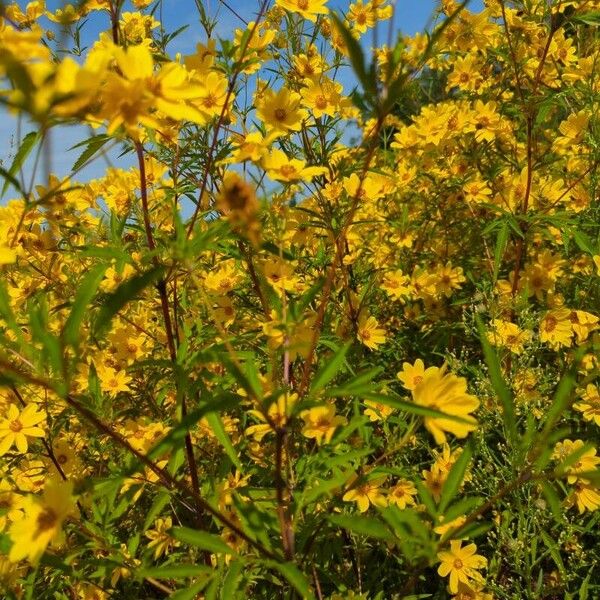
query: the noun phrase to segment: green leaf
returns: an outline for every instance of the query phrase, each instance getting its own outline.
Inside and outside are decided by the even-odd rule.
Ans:
[[[307,578],[293,563],[285,562],[265,561],[265,564],[280,573],[292,586],[300,595],[303,600],[314,600],[314,595],[312,592]]]
[[[168,504],[171,498],[171,493],[164,491],[158,493],[152,504],[152,505],[146,516],[143,527],[143,531],[147,530],[162,511],[164,507]]]
[[[371,96],[374,101],[377,94],[377,86],[373,69],[367,70],[363,51],[359,41],[354,38],[351,31],[335,12],[331,12],[330,15],[336,26],[343,38],[350,60],[351,66],[362,85],[366,93]]]
[[[383,370],[381,367],[375,367],[361,372],[351,379],[345,382],[343,385],[334,387],[327,390],[326,393],[329,397],[352,396],[364,397],[365,394],[372,394],[377,386],[373,381]]]
[[[25,196],[24,192],[15,177],[17,173],[27,158],[31,151],[40,140],[42,136],[40,131],[33,131],[28,133],[24,136],[20,146],[16,153],[9,169],[6,171],[2,168],[2,174],[6,180],[2,189],[1,196],[4,196],[8,188],[9,184],[11,184]]]
[[[92,137],[87,140],[72,147],[71,150],[81,146],[86,145],[86,147],[73,165],[71,171],[74,172],[78,171],[111,139],[111,137],[104,134],[100,134]]]
[[[137,570],[136,572],[139,577],[151,577],[157,579],[181,579],[189,577],[194,577],[206,573],[212,573],[213,569],[205,565],[187,564],[182,564],[180,565],[171,565],[155,567],[142,568]]]
[[[442,489],[439,507],[440,512],[443,513],[456,495],[463,481],[467,469],[473,454],[472,442],[469,440],[465,446],[454,464],[452,465]]]
[[[324,387],[335,377],[342,367],[351,344],[351,342],[347,342],[336,351],[332,356],[324,357],[324,363],[314,376],[313,382],[311,388],[311,394],[314,394]]]
[[[509,443],[514,446],[517,441],[517,422],[513,396],[504,379],[498,357],[488,340],[485,328],[479,316],[477,314],[476,319],[480,339],[492,386],[502,405],[503,409],[502,413],[504,425],[507,433]]]
[[[162,276],[164,269],[162,266],[154,267],[139,275],[134,276],[120,284],[117,289],[104,300],[96,320],[94,328],[97,336],[105,331],[116,314],[127,304],[142,292],[145,288],[154,283]]]
[[[334,524],[353,533],[385,540],[391,539],[392,535],[384,523],[377,519],[360,515],[332,515],[328,517],[329,521]]]
[[[598,253],[594,250],[594,245],[591,239],[582,231],[574,230],[572,233],[574,241],[581,250],[593,256]]]
[[[407,401],[392,397],[388,395],[371,393],[355,394],[367,400],[372,400],[415,415],[425,417],[431,418],[452,420],[458,422],[472,424],[473,421],[457,415],[451,415],[435,409],[417,404],[411,401]]]
[[[498,278],[499,269],[504,255],[509,237],[510,227],[506,221],[503,221],[497,236],[495,249],[494,262],[493,281],[496,282]]]
[[[241,462],[228,434],[227,434],[220,416],[215,412],[211,412],[206,415],[206,419],[216,438],[220,442],[229,458],[239,471],[243,470]]]
[[[567,574],[564,563],[561,556],[557,543],[542,529],[540,529],[540,533],[545,545],[549,552],[553,560],[559,571],[562,578],[566,578]]]
[[[545,481],[541,481],[542,492],[549,506],[553,516],[557,522],[563,522],[563,512],[561,508],[561,503],[559,498],[551,483]]]
[[[571,20],[592,26],[600,26],[600,11],[592,11],[584,14],[570,17]]]
[[[72,305],[71,311],[63,328],[62,335],[64,342],[73,346],[77,346],[79,341],[79,333],[80,327],[86,315],[88,307],[94,296],[103,278],[108,265],[98,265],[87,274],[81,282]]]
[[[230,563],[228,571],[224,579],[221,593],[221,597],[228,600],[234,598],[241,578],[243,569],[245,565],[241,560],[235,560]]]
[[[204,589],[212,577],[207,577],[207,578],[197,582],[188,587],[178,590],[169,596],[169,600],[196,600],[198,593]]]
[[[235,554],[234,550],[224,542],[222,538],[216,535],[186,527],[175,527],[170,530],[170,534],[178,540],[192,546],[217,554]]]

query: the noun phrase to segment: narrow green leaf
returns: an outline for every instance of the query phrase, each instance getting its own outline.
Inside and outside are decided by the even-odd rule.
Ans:
[[[100,135],[94,136],[82,143],[78,144],[71,149],[85,145],[86,147],[73,165],[71,171],[75,172],[81,169],[111,138],[108,136],[100,133]]]
[[[472,424],[473,421],[460,416],[448,414],[435,409],[417,404],[413,402],[399,399],[388,395],[371,393],[360,393],[355,395],[368,400],[372,400],[415,415],[424,417],[440,419],[446,419],[458,422]],[[343,396],[348,394],[339,394]],[[331,395],[331,391],[328,393]]]
[[[268,566],[277,571],[285,578],[300,595],[303,600],[314,600],[314,595],[312,592],[307,578],[293,563],[285,562],[265,561]]]
[[[473,446],[471,441],[469,440],[463,449],[455,463],[452,465],[442,489],[439,507],[440,512],[443,513],[456,495],[462,483],[473,454]]]
[[[561,522],[563,521],[563,517],[560,500],[558,496],[551,483],[542,480],[541,485],[543,494],[554,517],[556,521]]]
[[[132,277],[119,285],[119,287],[104,300],[96,320],[94,329],[98,336],[105,331],[116,314],[128,303],[141,293],[145,288],[154,283],[160,278],[164,271],[164,267],[154,267],[143,273]]]
[[[205,565],[185,564],[179,565],[170,565],[164,566],[143,568],[136,571],[137,575],[141,577],[150,577],[158,579],[181,579],[189,577],[194,577],[206,573],[212,573],[213,569]]]
[[[503,408],[503,420],[509,443],[514,446],[516,443],[518,434],[517,429],[517,422],[513,396],[509,388],[504,379],[498,357],[488,340],[485,328],[479,316],[477,314],[476,319],[480,339],[492,386],[496,394],[500,400]]]
[[[392,535],[384,523],[377,519],[360,515],[332,515],[327,518],[332,523],[353,533],[375,538],[386,540],[392,539]]]
[[[502,259],[504,255],[509,237],[510,227],[506,221],[503,221],[497,236],[496,241],[494,260],[493,282],[497,282],[499,271]]]
[[[236,451],[232,443],[230,438],[225,429],[221,418],[217,412],[211,412],[206,415],[206,419],[216,438],[220,442],[229,458],[239,471],[243,471],[243,468]]]
[[[178,540],[192,546],[217,554],[234,554],[234,550],[224,542],[222,538],[216,535],[186,527],[175,527],[170,530],[170,534]]]
[[[235,597],[245,564],[240,560],[235,560],[230,563],[228,571],[224,579],[221,594],[222,599],[232,599]]]
[[[41,133],[38,131],[33,131],[28,133],[24,136],[20,146],[16,153],[9,169],[6,171],[2,168],[2,174],[6,180],[2,189],[1,195],[4,196],[10,184],[14,185],[19,192],[24,193],[15,177],[17,173],[35,146],[41,140]]]
[[[348,53],[352,68],[363,87],[366,93],[374,99],[376,95],[377,86],[375,78],[371,70],[367,70],[364,53],[358,40],[355,39],[352,33],[339,16],[332,11],[330,14],[334,24],[342,36]]]
[[[324,363],[315,375],[311,388],[311,393],[314,394],[324,387],[336,376],[343,366],[346,356],[351,345],[351,342],[347,342],[336,351],[332,356],[324,358]]]
[[[198,593],[202,591],[213,577],[206,577],[206,578],[191,585],[191,586],[178,590],[169,596],[169,600],[194,600],[198,597]]]
[[[78,345],[79,339],[79,330],[88,310],[88,307],[94,296],[103,278],[108,265],[98,265],[89,272],[83,279],[80,284],[72,305],[71,311],[64,326],[62,333],[63,339],[65,343],[74,346]]]

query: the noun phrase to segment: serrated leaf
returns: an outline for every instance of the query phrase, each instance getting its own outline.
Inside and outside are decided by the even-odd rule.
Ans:
[[[239,582],[241,578],[243,569],[245,565],[241,560],[234,560],[229,565],[228,571],[223,581],[223,585],[221,593],[221,597],[225,599],[230,599],[234,598],[237,591]]]
[[[16,173],[22,166],[34,147],[41,140],[41,133],[38,131],[33,131],[28,133],[24,136],[9,168],[8,171],[2,169],[2,175],[6,180],[2,189],[1,195],[4,196],[10,183],[15,186],[18,191],[24,195],[24,192],[15,177]]]
[[[72,173],[78,171],[112,138],[104,134],[100,134],[74,146],[71,149],[85,145],[86,147],[74,163],[71,169]]]

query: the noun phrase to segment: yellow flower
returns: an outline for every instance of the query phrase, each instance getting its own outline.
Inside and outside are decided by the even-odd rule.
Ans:
[[[74,513],[76,505],[73,496],[73,483],[51,478],[46,483],[42,497],[30,495],[25,500],[23,518],[13,523],[9,530],[9,535],[13,544],[9,553],[9,558],[13,563],[27,558],[33,565],[37,563],[48,545],[59,538],[64,520],[69,516]]]
[[[412,390],[413,401],[419,405],[429,407],[450,415],[458,416],[469,422],[461,422],[445,418],[425,417],[424,422],[425,426],[435,439],[436,443],[441,444],[446,441],[445,432],[449,432],[460,438],[464,438],[477,427],[477,421],[469,414],[479,407],[479,400],[474,396],[467,393],[467,382],[465,378],[459,377],[451,373],[446,373],[443,367],[436,371],[427,373],[423,376],[423,380]]]
[[[0,514],[0,532],[4,530],[8,522],[14,522],[20,520],[23,516],[23,506],[25,499],[25,497],[15,491],[11,485],[5,478],[0,481],[0,506],[3,514]]]
[[[270,89],[265,90],[261,98],[257,99],[256,104],[256,109],[257,115],[265,124],[269,132],[278,132],[285,133],[291,131],[297,131],[301,128],[302,122],[307,116],[307,111],[301,107],[301,97],[298,93],[291,91],[286,88],[283,88],[276,92]]]
[[[585,391],[582,395],[582,401],[574,404],[573,408],[583,413],[584,420],[594,421],[596,425],[600,425],[600,393],[597,387],[592,384],[588,384]]]
[[[548,342],[552,348],[557,349],[563,346],[571,347],[573,332],[570,317],[572,312],[564,308],[560,308],[546,313],[540,323],[540,338],[542,342]]]
[[[320,444],[324,442],[329,443],[337,427],[344,425],[348,422],[343,416],[336,416],[336,410],[334,405],[327,405],[312,408],[299,414],[304,419],[305,423],[301,433],[306,437],[315,439]]]
[[[401,479],[389,490],[388,499],[389,504],[395,504],[398,508],[403,509],[409,506],[415,506],[415,501],[414,497],[417,493],[417,489],[411,481],[405,479]]]
[[[154,559],[158,559],[160,556],[168,554],[173,548],[181,544],[167,532],[172,528],[172,517],[168,517],[164,519],[158,518],[154,524],[154,528],[145,532],[145,536],[151,540],[147,545],[149,549],[154,548]]]
[[[358,509],[361,513],[367,511],[370,505],[379,506],[387,506],[387,500],[381,487],[387,478],[384,476],[380,476],[364,482],[353,488],[344,494],[343,501],[352,501],[356,502]]]
[[[7,246],[0,246],[0,265],[11,264],[16,262],[17,255],[16,250]]]
[[[428,367],[426,370],[424,363],[421,359],[417,359],[413,365],[407,362],[403,363],[403,370],[397,373],[397,378],[402,382],[404,387],[409,390],[414,390],[416,386],[422,382],[426,374],[433,373],[439,371],[439,367]]]
[[[385,420],[393,413],[394,409],[389,406],[379,402],[371,400],[366,400],[365,404],[368,408],[364,412],[365,415],[368,416],[371,422],[375,422],[381,420]]]
[[[593,511],[600,508],[600,490],[591,484],[580,481],[575,486],[569,497],[568,501],[576,505],[580,514],[582,514],[586,510]]]
[[[596,448],[589,448],[582,453],[580,453],[585,444],[583,440],[579,439],[574,441],[565,438],[562,442],[558,442],[555,446],[552,457],[560,463],[567,460],[577,451],[578,457],[575,462],[571,461],[566,470],[567,478],[568,483],[573,484],[577,482],[590,483],[587,479],[580,475],[590,472],[595,471],[600,460],[600,456],[596,456]]]
[[[20,412],[16,405],[10,404],[6,417],[0,422],[0,456],[4,455],[14,444],[19,452],[25,454],[28,450],[28,437],[44,437],[46,431],[37,425],[46,420],[46,415],[43,411],[39,411],[35,404],[29,404]]]
[[[499,319],[492,320],[493,331],[488,333],[488,338],[491,344],[505,347],[515,354],[521,354],[523,351],[523,344],[527,342],[531,339],[532,335],[530,331],[520,329],[516,324]]]
[[[469,544],[462,548],[462,541],[453,539],[450,543],[450,550],[441,552],[437,555],[441,563],[438,569],[438,574],[442,577],[450,576],[449,581],[449,588],[451,593],[455,594],[458,590],[459,582],[465,584],[469,585],[472,579],[478,580],[481,577],[477,570],[487,567],[487,558],[476,554],[477,548],[475,544]]]
[[[328,10],[325,5],[328,0],[276,0],[276,5],[289,11],[299,14],[306,19],[315,22],[318,15],[323,14],[328,14]]]
[[[251,436],[260,442],[264,436],[275,431],[275,428],[283,428],[287,423],[289,418],[292,414],[295,405],[298,399],[298,394],[283,394],[279,396],[277,400],[270,405],[265,416],[261,411],[255,410],[250,410],[249,413],[259,419],[262,423],[248,427],[245,432],[247,436]]]
[[[222,263],[217,267],[211,270],[206,276],[204,283],[206,288],[210,293],[221,294],[226,294],[236,289],[240,282],[241,278],[233,261],[227,261]]]
[[[277,149],[273,149],[268,155],[263,158],[263,165],[269,177],[274,180],[284,182],[304,181],[308,182],[317,176],[326,174],[329,170],[325,167],[313,166],[306,166],[305,160],[289,158],[282,150]]]
[[[339,106],[342,98],[341,95],[343,88],[342,84],[337,83],[327,78],[322,78],[318,81],[311,81],[301,92],[305,105],[312,110],[314,117],[318,118],[326,115],[334,117],[339,110]]]
[[[389,272],[384,275],[381,287],[389,296],[396,300],[403,300],[411,295],[411,291],[410,278],[406,275],[403,274],[401,270],[398,270]]]
[[[122,392],[127,392],[131,391],[128,384],[132,381],[132,378],[126,374],[125,370],[117,370],[111,367],[106,366],[97,367],[97,372],[100,382],[100,387],[103,392],[108,394],[113,397]]]
[[[357,337],[359,341],[372,350],[376,350],[378,346],[385,343],[386,339],[386,331],[378,326],[378,322],[375,317],[371,316],[367,318],[361,318],[358,325]]]

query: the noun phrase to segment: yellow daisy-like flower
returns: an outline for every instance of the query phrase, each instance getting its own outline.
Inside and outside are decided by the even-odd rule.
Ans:
[[[421,359],[417,359],[413,365],[407,362],[403,363],[403,369],[397,373],[397,377],[402,383],[405,388],[412,391],[416,386],[422,382],[425,375],[439,371],[439,367],[428,367],[426,370],[424,363]]]
[[[4,455],[14,444],[19,452],[25,454],[28,449],[28,437],[44,437],[45,431],[38,425],[46,419],[46,414],[42,411],[38,411],[36,404],[29,404],[21,412],[16,405],[11,404],[8,410],[7,416],[0,422],[0,456]]]
[[[384,329],[380,328],[378,322],[375,317],[369,316],[368,318],[360,320],[357,333],[357,337],[359,341],[372,350],[376,350],[378,346],[385,343],[386,339],[386,333]]]
[[[312,408],[299,414],[304,419],[305,423],[301,433],[306,437],[315,439],[319,444],[323,442],[329,443],[337,427],[346,424],[347,420],[341,416],[336,416],[335,406],[331,405],[326,405]]]
[[[317,16],[323,14],[328,14],[328,10],[325,5],[328,0],[276,0],[276,5],[291,12],[299,14],[306,19],[312,22],[316,22]]]
[[[477,422],[470,414],[479,407],[479,400],[474,396],[467,393],[467,382],[465,378],[459,377],[451,373],[446,373],[444,367],[436,371],[425,374],[422,381],[412,390],[413,401],[417,404],[435,409],[449,415],[459,416],[467,422],[444,418],[430,417],[425,417],[424,422],[425,426],[439,445],[446,442],[445,432],[449,432],[460,438],[464,438],[477,427]]]
[[[415,501],[414,497],[417,493],[417,489],[411,481],[405,479],[401,479],[396,484],[396,485],[389,490],[388,499],[389,504],[395,504],[398,508],[403,509],[409,506],[415,506]]]
[[[23,508],[25,514],[21,519],[13,523],[9,530],[9,535],[13,543],[9,553],[9,558],[13,563],[27,558],[33,565],[37,563],[48,545],[59,538],[64,520],[75,511],[75,501],[73,497],[73,483],[55,479],[49,479],[46,483],[42,497],[30,496],[25,500]]]
[[[361,513],[367,511],[370,505],[381,506],[387,506],[387,500],[381,487],[385,481],[386,476],[373,478],[358,485],[344,494],[343,501],[352,501],[356,502],[358,509]]]
[[[441,552],[437,555],[441,563],[438,569],[438,573],[441,577],[445,577],[449,575],[449,586],[450,592],[454,594],[458,591],[459,583],[469,584],[471,580],[478,580],[480,576],[477,570],[487,567],[487,558],[476,554],[477,548],[475,544],[469,544],[462,548],[462,541],[453,539],[450,543],[450,550]]]
[[[584,419],[588,421],[594,421],[596,425],[600,425],[600,393],[597,387],[592,384],[588,384],[584,393],[582,394],[581,401],[574,404],[573,408],[583,413]]]
[[[257,115],[265,124],[270,132],[280,132],[285,133],[289,131],[298,131],[301,127],[303,120],[307,118],[308,113],[305,109],[301,107],[301,97],[298,93],[291,91],[286,88],[283,88],[276,92],[269,89],[265,90],[261,98],[257,99],[256,106]]]
[[[172,526],[172,517],[168,517],[164,519],[159,518],[156,521],[153,529],[149,530],[144,534],[150,541],[147,545],[148,549],[154,548],[154,558],[156,559],[165,553],[165,555],[169,553],[173,547],[179,546],[179,542],[168,533]]]

